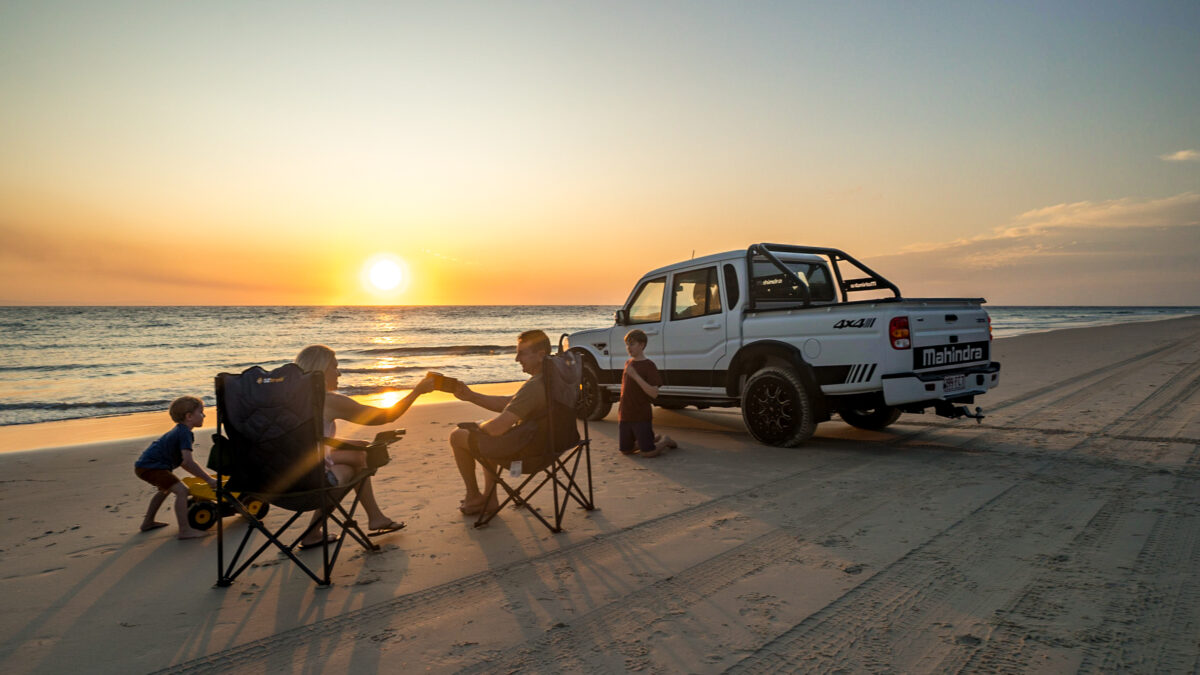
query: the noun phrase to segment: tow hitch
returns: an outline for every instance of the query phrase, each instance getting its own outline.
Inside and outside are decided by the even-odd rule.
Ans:
[[[966,417],[975,419],[977,423],[981,423],[985,416],[982,412],[981,407],[976,406],[973,413],[964,405],[955,405],[942,401],[935,404],[935,412],[940,416],[956,419],[960,417]]]

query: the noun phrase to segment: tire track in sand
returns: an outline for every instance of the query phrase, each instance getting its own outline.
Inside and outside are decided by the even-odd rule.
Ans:
[[[1099,377],[1106,378],[1115,372],[1135,366],[1165,352],[1173,352],[1193,345],[1197,340],[1196,333],[1114,363],[1107,364],[1089,371],[1062,379],[1005,400],[991,407],[992,413],[1024,402],[1028,402],[1046,395],[1061,392],[1066,388],[1078,384],[1083,384],[1082,389],[1088,389],[1087,381]],[[1045,405],[1052,405],[1060,401],[1056,400]],[[1073,393],[1080,390],[1072,390]]]
[[[874,465],[889,461],[885,455],[869,459],[834,455],[829,462],[644,522],[531,558],[480,572],[441,585],[279,633],[163,669],[158,673],[190,673],[224,671],[249,667],[256,663],[266,666],[275,654],[288,653],[315,642],[335,650],[347,632],[363,633],[371,623],[422,625],[457,611],[484,606],[503,595],[503,586],[521,587],[538,580],[541,567],[558,567],[571,558],[600,559],[606,556],[618,557],[633,544],[654,542],[670,535],[750,507],[764,508],[788,493],[810,491],[847,471],[871,471]],[[716,577],[697,567],[692,576],[714,578],[741,568],[748,573],[761,566],[764,554],[796,537],[778,532],[745,544],[711,561]],[[887,486],[873,483],[851,497],[860,510],[878,507],[888,499]],[[831,503],[794,515],[798,518],[822,520],[847,511]],[[935,481],[927,465],[945,460],[933,456],[913,467],[914,483]],[[610,605],[613,612],[621,612],[621,601]],[[655,597],[665,598],[662,589]],[[640,588],[633,596],[646,592]]]
[[[653,625],[663,619],[686,614],[689,608],[769,567],[795,561],[812,552],[811,540],[842,528],[881,508],[885,508],[898,496],[886,488],[894,488],[893,481],[902,480],[906,490],[920,493],[942,486],[954,473],[937,473],[926,470],[929,463],[946,464],[945,457],[930,456],[930,460],[911,467],[911,480],[889,474],[877,483],[860,486],[857,494],[847,495],[837,503],[816,504],[794,514],[794,525],[775,530],[676,574],[614,601],[553,630],[541,637],[490,656],[486,661],[461,671],[467,673],[494,672],[612,672],[613,664],[599,659],[597,655],[619,653],[625,658],[624,670],[639,670],[650,666],[637,640],[652,632]],[[955,469],[966,474],[973,470],[968,461]],[[807,489],[797,485],[797,495],[805,495]]]
[[[852,590],[771,641],[726,671],[732,673],[873,671],[904,670],[918,666],[919,656],[905,667],[893,664],[896,642],[907,633],[918,633],[934,625],[951,626],[960,615],[946,607],[950,604],[984,606],[1002,601],[997,595],[1022,580],[1027,571],[1019,565],[1004,565],[1005,580],[987,579],[986,586],[997,590],[983,591],[971,575],[1001,555],[1011,542],[1032,529],[1044,530],[1061,528],[1061,523],[1086,521],[1098,508],[1079,485],[1071,485],[1066,476],[1091,470],[1094,479],[1106,485],[1106,472],[1098,468],[1070,466],[1050,458],[1027,477],[1015,477],[1012,485],[912,550]],[[981,640],[977,635],[958,635],[958,645],[968,646]]]
[[[1070,505],[1092,510],[1081,531],[1056,555],[1042,561],[1044,567],[1052,568],[1077,556],[1101,552],[1134,506],[1135,483],[1154,472],[1146,467],[1074,462],[1074,454],[1093,442],[1094,436],[1085,434],[1073,447],[1046,460],[1032,472],[1033,482],[1017,484],[851,591],[733,666],[727,673],[780,671],[833,672],[844,670],[977,670],[1021,673],[1033,665],[1027,631],[1003,620],[988,636],[958,635],[953,646],[936,649],[937,653],[909,655],[903,665],[896,665],[894,653],[907,631],[919,632],[941,624],[946,597],[985,609],[1004,604],[1003,592],[1015,584],[1023,589],[998,615],[1043,615],[1054,610],[1045,603],[1062,582],[1059,574],[1028,572],[1027,584],[1014,576],[990,594],[971,589],[968,576],[972,567],[998,553],[1006,537],[999,533],[1012,521],[1019,529],[1050,534],[1071,521]],[[1145,420],[1161,420],[1176,408],[1180,391],[1189,395],[1198,385],[1185,368],[1170,384],[1134,403],[1124,415],[1105,426],[1101,434],[1123,427],[1142,427]],[[1187,620],[1197,605],[1195,583],[1172,598],[1170,616]],[[1163,571],[1185,569],[1196,543],[1193,531],[1176,557],[1164,562]],[[1194,487],[1193,471],[1183,471],[1178,481]],[[1100,668],[1105,669],[1128,661],[1108,658]],[[1152,536],[1147,545],[1166,539]],[[1156,532],[1172,529],[1165,525],[1155,527]],[[957,612],[945,615],[952,622]],[[1104,385],[1106,377],[1091,386]],[[1049,481],[1054,488],[1036,483]]]
[[[1098,627],[1089,632],[1089,641],[1080,670],[1108,672],[1135,671],[1177,672],[1196,671],[1196,627],[1200,625],[1200,538],[1200,506],[1197,471],[1200,467],[1200,446],[1196,446],[1184,470],[1178,474],[1170,492],[1170,509],[1160,513],[1135,562],[1115,589]]]
[[[1086,655],[1093,652],[1095,643],[1111,644],[1115,641],[1114,630],[1127,629],[1132,611],[1111,609],[1105,612],[1107,627],[1086,632],[1083,636],[1065,634],[1055,622],[1073,609],[1091,606],[1097,598],[1111,597],[1115,590],[1136,586],[1147,548],[1155,545],[1156,534],[1164,530],[1185,532],[1186,557],[1195,546],[1195,519],[1190,529],[1179,524],[1163,525],[1164,520],[1177,518],[1160,513],[1137,561],[1123,574],[1119,573],[1122,557],[1120,536],[1127,539],[1143,527],[1145,505],[1140,497],[1158,492],[1163,469],[1137,464],[1119,467],[1125,478],[1109,495],[1108,500],[1075,538],[1052,555],[1046,554],[1040,564],[1045,570],[996,612],[996,626],[985,643],[965,655],[961,650],[950,654],[934,668],[941,672],[1025,672],[1032,668],[1044,668],[1065,651],[1082,649]],[[1069,452],[1076,453],[1118,429],[1140,428],[1151,431],[1177,409],[1180,395],[1189,396],[1200,386],[1200,380],[1185,368],[1095,434],[1081,439]],[[1151,580],[1167,570],[1188,569],[1188,557],[1172,559],[1166,568],[1148,573]],[[1174,607],[1196,608],[1194,584],[1186,602],[1173,602]],[[1110,659],[1099,668],[1106,672],[1123,669]],[[1183,481],[1194,487],[1194,480],[1185,479],[1186,470],[1176,479],[1175,492]],[[1169,626],[1150,620],[1151,630],[1169,630]],[[1199,462],[1195,449],[1186,464]],[[1139,617],[1134,624],[1145,625],[1148,617]],[[1099,664],[1094,664],[1081,670],[1093,672]],[[1120,576],[1122,584],[1110,581]]]

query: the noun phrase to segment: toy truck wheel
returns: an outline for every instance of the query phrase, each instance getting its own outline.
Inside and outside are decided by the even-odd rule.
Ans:
[[[577,417],[593,421],[602,419],[611,411],[612,402],[607,391],[599,383],[599,374],[594,364],[584,361],[582,369],[582,390],[577,405]]]
[[[265,518],[269,510],[269,504],[260,499],[251,497],[247,499],[243,502],[243,506],[250,515],[260,521]]]
[[[744,421],[752,436],[761,443],[772,446],[791,447],[803,442],[813,435],[816,425],[813,413],[812,395],[799,377],[792,369],[772,366],[763,368],[753,374],[747,382],[742,397],[742,412]]]
[[[869,430],[881,430],[893,423],[900,417],[901,413],[898,409],[888,406],[881,406],[876,408],[863,410],[855,409],[842,410],[838,413],[846,423],[858,428]]]
[[[206,530],[212,527],[217,518],[217,510],[215,504],[208,502],[197,502],[192,504],[188,511],[188,522],[191,527],[201,530]]]

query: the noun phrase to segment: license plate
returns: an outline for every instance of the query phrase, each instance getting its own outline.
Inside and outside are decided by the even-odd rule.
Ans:
[[[966,385],[966,376],[961,374],[956,375],[950,375],[945,377],[943,383],[943,392],[948,393],[965,389]]]

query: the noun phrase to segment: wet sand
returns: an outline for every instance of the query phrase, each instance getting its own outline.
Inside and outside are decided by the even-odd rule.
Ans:
[[[463,492],[444,440],[456,422],[490,416],[472,405],[442,400],[416,406],[397,423],[409,431],[375,481],[381,504],[408,529],[379,538],[382,553],[346,550],[329,589],[320,589],[286,561],[270,554],[228,588],[216,588],[216,538],[176,541],[173,526],[146,533],[136,531],[151,491],[129,468],[148,438],[169,428],[169,421],[119,419],[128,436],[98,437],[78,424],[50,423],[28,438],[100,441],[40,451],[0,429],[0,457],[1,661],[9,672],[480,672],[667,672],[854,671],[934,672],[1195,671],[1200,661],[1200,366],[1200,318],[1061,331],[997,340],[994,357],[1003,364],[1001,387],[979,401],[988,417],[983,423],[909,414],[883,433],[857,430],[834,419],[799,449],[759,447],[744,431],[737,410],[656,410],[655,426],[679,440],[681,448],[651,460],[618,455],[615,416],[591,425],[597,510],[568,512],[564,534],[551,534],[527,513],[509,509],[478,531],[455,508]],[[197,455],[207,457],[208,432],[199,432]],[[369,438],[379,428],[357,428],[356,437]]]

